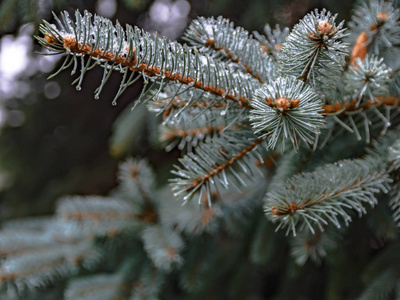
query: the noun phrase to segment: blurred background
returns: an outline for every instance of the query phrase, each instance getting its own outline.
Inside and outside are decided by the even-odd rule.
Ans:
[[[324,8],[339,13],[339,20],[349,19],[353,2],[345,0],[326,1],[222,0],[59,0],[1,0],[0,5],[0,220],[42,214],[51,214],[54,209],[54,203],[60,196],[72,194],[86,195],[91,194],[105,194],[116,185],[116,171],[118,163],[128,156],[148,157],[156,171],[160,184],[165,183],[169,176],[170,167],[179,154],[173,151],[169,153],[163,152],[156,142],[157,118],[149,115],[144,109],[130,111],[141,87],[139,82],[123,94],[115,107],[111,103],[120,82],[118,74],[110,79],[99,100],[95,100],[93,92],[98,85],[103,72],[100,68],[92,70],[90,76],[86,76],[82,91],[78,92],[71,84],[72,80],[68,70],[49,80],[45,79],[54,72],[62,61],[61,56],[44,56],[37,53],[43,50],[32,37],[38,33],[38,24],[44,19],[51,22],[53,18],[51,12],[67,11],[71,14],[77,9],[90,11],[124,24],[138,25],[148,31],[154,31],[173,40],[179,40],[190,21],[198,16],[224,16],[250,31],[256,30],[263,34],[264,24],[291,26],[309,11],[315,8]]]

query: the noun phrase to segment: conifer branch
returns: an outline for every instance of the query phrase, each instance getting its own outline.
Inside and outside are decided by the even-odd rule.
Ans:
[[[109,199],[103,199],[100,197],[88,197],[84,198],[76,197],[68,197],[70,198],[65,198],[59,201],[57,212],[62,219],[69,220],[75,220],[82,221],[86,220],[93,221],[118,219],[123,220],[131,219],[135,216],[134,209],[127,203]]]
[[[113,69],[124,74],[116,99],[133,81],[133,74],[139,72],[142,76],[151,80],[157,79],[162,80],[161,87],[170,82],[176,82],[192,88],[198,89],[219,97],[236,102],[240,106],[250,108],[250,103],[253,91],[261,85],[257,80],[239,72],[232,74],[225,64],[206,56],[202,55],[197,51],[176,43],[169,43],[165,40],[144,32],[137,28],[127,27],[125,32],[117,22],[115,28],[109,20],[95,16],[93,22],[91,15],[87,11],[83,16],[76,12],[76,23],[72,22],[67,13],[62,14],[64,23],[58,20],[59,30],[46,22],[41,28],[44,38],[36,37],[42,45],[54,53],[66,52],[72,56],[76,66],[77,62],[77,56],[88,56],[105,69],[102,82],[97,91],[96,96],[97,98]],[[87,64],[82,66],[78,87],[79,90],[85,72],[90,68]],[[132,72],[130,79],[126,81],[128,71]],[[59,70],[65,69],[68,65]]]
[[[207,46],[217,51],[221,51],[225,52],[226,56],[230,59],[232,63],[236,63],[242,65],[247,72],[261,83],[265,82],[261,80],[259,75],[255,73],[254,72],[250,67],[239,60],[239,58],[235,58],[229,50],[224,48],[220,46],[218,48],[215,44],[215,42],[213,39],[209,39],[205,41],[205,46]]]
[[[400,40],[399,36],[400,30],[400,9],[393,7],[393,3],[381,0],[379,1],[373,1],[365,2],[357,8],[348,24],[349,28],[353,33],[354,36],[357,36],[356,46],[360,43],[365,40],[365,44],[368,48],[368,52],[376,54],[376,55],[385,50],[391,47],[400,45]]]
[[[94,262],[98,260],[100,256],[100,252],[92,247],[91,241],[83,239],[75,239],[67,243],[58,243],[54,242],[53,246],[46,249],[35,250],[21,255],[11,255],[2,261],[0,268],[0,283],[9,283],[16,282],[20,284],[24,283],[32,287],[41,287],[58,277],[66,277],[76,272],[82,264],[87,267],[92,266]]]
[[[211,109],[204,110],[204,108],[193,108],[190,110],[186,110],[181,113],[176,112],[172,118],[167,118],[160,127],[160,141],[165,145],[165,149],[169,151],[177,145],[179,150],[185,149],[192,153],[192,148],[197,146],[200,141],[208,141],[213,138],[220,136],[223,131],[250,129],[251,127],[248,123],[247,116],[248,118],[247,110],[240,111],[234,107],[218,108],[214,107]],[[197,103],[202,103],[198,101]]]
[[[255,99],[252,104],[254,108],[251,112],[250,120],[257,133],[262,137],[269,137],[268,142],[269,147],[274,148],[279,139],[289,139],[298,149],[298,139],[308,143],[312,143],[316,134],[319,134],[321,127],[324,127],[324,118],[319,112],[321,111],[322,101],[312,89],[301,81],[293,77],[284,78],[280,77],[276,80],[256,91]]]
[[[185,34],[184,39],[193,45],[199,48],[200,51],[206,51],[207,47],[215,51],[235,64],[241,65],[245,71],[262,83],[267,80],[271,79],[273,66],[268,55],[262,49],[262,45],[250,35],[247,31],[240,27],[234,28],[234,24],[227,19],[220,17],[216,19],[200,17],[192,22]]]
[[[320,263],[322,259],[329,255],[329,251],[335,250],[338,245],[338,241],[341,237],[339,231],[334,228],[323,226],[323,230],[317,229],[314,234],[309,231],[301,232],[297,236],[290,239],[291,249],[291,255],[295,260],[298,265],[304,265],[308,259],[316,263]]]
[[[262,48],[267,54],[272,56],[276,62],[282,47],[282,45],[285,41],[289,33],[289,28],[287,27],[281,29],[277,23],[274,29],[271,29],[270,25],[266,24],[264,28],[265,36],[260,34],[257,32],[253,32],[253,34],[258,41],[262,44]]]
[[[181,86],[171,85],[167,85],[159,95],[153,98],[153,100],[148,102],[147,106],[149,110],[157,113],[158,114],[162,114],[165,124],[174,123],[176,118],[182,119],[181,115],[184,114],[191,115],[193,120],[200,118],[204,119],[203,114],[206,114],[210,111],[215,111],[219,109],[222,114],[235,116],[238,114],[245,113],[244,110],[249,110],[235,104],[231,101],[223,99],[222,100],[215,96],[211,96],[197,90],[189,89],[181,91]]]
[[[115,54],[111,52],[104,53],[104,51],[99,49],[93,49],[89,46],[85,46],[79,43],[76,43],[76,39],[66,37],[63,41],[63,47],[67,49],[72,53],[86,55],[101,60],[105,60],[111,65],[120,65],[128,68],[133,72],[143,72],[146,76],[153,77],[163,78],[176,81],[182,84],[193,86],[193,87],[210,93],[214,95],[222,97],[229,100],[237,100],[242,107],[250,108],[249,104],[250,100],[245,97],[232,94],[226,94],[227,90],[213,85],[203,85],[202,81],[198,81],[193,77],[185,77],[180,73],[172,73],[168,70],[162,70],[158,67],[150,66],[146,63],[137,64],[136,57],[131,61],[126,61],[126,57],[122,56],[115,56]]]
[[[171,179],[172,188],[176,197],[182,197],[185,202],[191,200],[197,191],[199,194],[199,203],[202,203],[203,195],[206,195],[209,207],[211,205],[211,194],[213,188],[217,188],[215,184],[219,183],[227,190],[230,181],[237,186],[247,186],[242,176],[249,178],[254,174],[262,175],[255,164],[255,160],[262,160],[262,155],[256,150],[257,146],[264,142],[265,138],[254,138],[252,131],[245,131],[239,132],[231,131],[225,133],[220,137],[212,140],[207,144],[203,143],[197,146],[195,153],[189,153],[180,159],[181,167],[175,166],[176,169],[171,172],[179,177]],[[228,181],[228,175],[232,175],[232,179]],[[237,139],[240,135],[241,140]]]
[[[286,233],[292,232],[295,236],[298,225],[302,228],[306,227],[314,234],[314,224],[323,231],[323,226],[331,222],[337,227],[341,228],[341,221],[348,225],[351,220],[351,215],[348,210],[355,210],[360,217],[366,211],[362,203],[368,203],[373,207],[377,202],[376,193],[388,191],[390,179],[385,169],[385,165],[375,156],[364,159],[340,161],[336,164],[328,165],[318,168],[314,172],[297,175],[285,183],[284,187],[276,187],[266,195],[265,211],[274,220],[279,222],[278,228],[287,228]]]
[[[279,75],[284,76],[292,75],[296,77],[312,86],[315,90],[325,94],[327,89],[333,89],[340,76],[343,69],[344,61],[344,57],[348,54],[347,45],[339,42],[345,35],[342,21],[338,26],[335,23],[336,16],[325,10],[320,11],[316,10],[306,16],[296,25],[283,44],[278,62],[279,66]]]
[[[152,260],[157,267],[165,271],[171,271],[172,267],[181,265],[183,262],[181,255],[179,253],[183,247],[184,243],[180,235],[173,230],[172,229],[159,226],[152,226],[146,228],[142,233],[142,238],[144,243],[144,247]]]
[[[166,108],[163,114],[164,119],[170,116],[171,112],[175,110],[179,110],[187,106],[188,102],[184,100],[177,97],[175,97],[175,98],[171,100],[167,99],[163,101],[159,100],[154,101],[150,102],[151,108],[153,110],[157,112]],[[214,108],[225,108],[227,107],[227,103],[223,102],[215,103],[215,104],[210,101],[198,101],[189,105],[193,108],[206,108],[211,106]],[[155,109],[153,108],[156,107]]]
[[[261,138],[260,138],[255,140],[249,145],[241,151],[235,154],[223,164],[218,164],[218,166],[212,168],[209,172],[210,173],[205,174],[202,176],[197,178],[193,181],[192,188],[196,188],[199,185],[209,180],[214,176],[230,167],[233,163],[237,162],[240,158],[247,154],[251,151],[259,144],[265,139]]]
[[[138,219],[146,223],[158,223],[158,215],[156,210],[154,197],[151,192],[154,188],[154,175],[147,161],[141,160],[129,159],[120,165],[120,171],[118,176],[121,182],[122,191],[130,195],[136,195],[140,197],[131,198],[131,203],[140,207],[139,212],[135,213],[133,217]]]

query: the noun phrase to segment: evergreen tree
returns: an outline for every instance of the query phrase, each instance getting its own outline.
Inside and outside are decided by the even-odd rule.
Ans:
[[[400,224],[400,134],[398,129],[400,85],[400,12],[392,2],[373,1],[359,6],[347,26],[325,9],[308,13],[293,29],[265,26],[265,34],[250,33],[223,18],[197,18],[187,29],[184,39],[189,44],[179,44],[130,26],[123,27],[99,16],[76,12],[74,20],[65,12],[55,17],[56,24],[43,23],[38,41],[53,54],[67,53],[63,66],[54,75],[72,66],[72,74],[78,73],[74,83],[79,91],[85,75],[93,68],[103,68],[103,76],[94,96],[98,99],[113,71],[120,72],[122,79],[112,103],[130,86],[143,77],[145,86],[135,105],[144,105],[164,118],[159,130],[161,141],[167,150],[177,147],[185,153],[171,172],[176,176],[170,180],[173,193],[166,187],[156,188],[153,172],[145,160],[128,160],[121,164],[119,174],[120,185],[106,197],[67,197],[59,200],[55,217],[16,220],[6,223],[0,235],[0,280],[2,294],[8,299],[29,299],[46,295],[52,299],[263,299],[398,299],[400,295],[400,269],[398,228]]]

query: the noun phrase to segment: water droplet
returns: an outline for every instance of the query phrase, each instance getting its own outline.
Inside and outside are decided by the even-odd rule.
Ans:
[[[391,125],[390,121],[389,123],[388,121],[386,124],[386,127],[390,127]]]
[[[93,97],[97,100],[99,99],[99,95],[97,94]]]
[[[117,105],[117,102],[116,101],[112,101],[112,105],[115,106]]]
[[[76,86],[76,90],[79,91],[81,91],[81,86]]]

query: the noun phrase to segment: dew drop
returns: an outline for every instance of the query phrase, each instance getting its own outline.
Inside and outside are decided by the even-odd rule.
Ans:
[[[117,102],[116,101],[112,101],[112,105],[115,106],[117,105]]]
[[[76,90],[79,91],[81,91],[81,86],[76,86]]]
[[[99,95],[97,94],[93,97],[97,100],[99,99]]]

